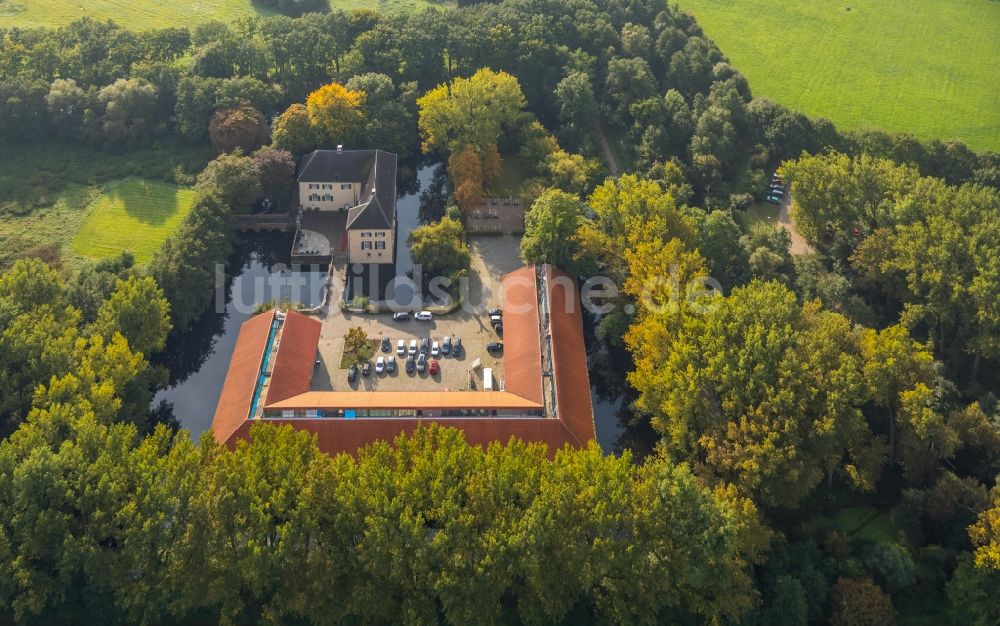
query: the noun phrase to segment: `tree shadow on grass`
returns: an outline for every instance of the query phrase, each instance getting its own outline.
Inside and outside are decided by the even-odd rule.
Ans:
[[[161,183],[139,180],[125,181],[113,189],[108,195],[108,199],[116,205],[121,205],[128,216],[144,224],[155,226],[162,226],[180,211],[181,202],[180,189]]]

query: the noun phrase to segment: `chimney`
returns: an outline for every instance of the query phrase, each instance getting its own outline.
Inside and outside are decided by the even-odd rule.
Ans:
[[[337,147],[337,152],[338,154],[342,154],[343,152],[343,146],[342,144],[338,144]]]

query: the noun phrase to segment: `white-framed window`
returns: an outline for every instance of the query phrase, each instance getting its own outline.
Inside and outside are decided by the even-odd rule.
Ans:
[[[372,237],[372,232],[370,231],[362,231],[361,234],[362,237]]]
[[[376,231],[375,236],[378,237],[384,237],[386,236],[386,232],[384,231]]]
[[[363,241],[362,243],[361,241],[361,249],[364,250],[371,250],[372,248],[372,242],[367,241]]]
[[[386,242],[384,241],[376,241],[375,244],[375,249],[385,249],[386,247]]]
[[[319,186],[320,185],[311,183],[307,187],[311,190],[320,188],[319,187]]]
[[[343,190],[350,189],[352,188],[352,183],[341,183],[340,187],[342,191]]]

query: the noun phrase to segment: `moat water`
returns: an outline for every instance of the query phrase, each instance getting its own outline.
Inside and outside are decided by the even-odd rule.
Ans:
[[[319,304],[326,268],[289,266],[293,234],[289,233],[254,233],[241,236],[229,264],[225,298],[197,321],[187,333],[172,335],[161,361],[171,372],[173,385],[155,395],[153,405],[167,403],[178,422],[196,439],[210,427],[241,324],[252,316],[255,306],[271,300],[289,300],[309,306]],[[629,439],[620,417],[624,401],[614,388],[594,379],[592,391],[598,441],[606,452],[617,452]],[[399,229],[397,239],[397,273],[406,273],[413,268],[406,240],[408,233],[419,224],[421,213],[420,191],[430,185],[436,166],[424,166],[417,171],[415,179],[397,201]],[[595,343],[591,324],[587,332],[588,354]]]

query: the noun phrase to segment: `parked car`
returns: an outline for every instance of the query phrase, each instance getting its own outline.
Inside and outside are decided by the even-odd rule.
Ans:
[[[423,373],[426,368],[426,363],[427,359],[425,354],[421,354],[417,356],[416,364],[416,368],[418,373]]]
[[[441,355],[441,350],[440,345],[438,341],[433,341],[430,352],[432,357],[437,358]]]
[[[488,311],[488,312],[491,317],[496,316],[502,316],[502,309],[500,308],[493,308]]]
[[[445,336],[442,343],[441,350],[442,354],[447,355],[451,352],[452,346],[452,340],[450,336]]]
[[[362,376],[366,377],[370,376],[371,372],[371,365],[370,361],[366,361],[362,364],[362,368],[361,370]]]
[[[414,319],[422,321],[432,321],[433,317],[432,313],[428,311],[421,311],[414,314]]]
[[[409,344],[408,354],[412,356],[416,354],[417,352],[417,343],[416,339],[411,339],[411,340]]]
[[[491,353],[503,353],[503,342],[491,342],[486,345],[487,351]]]
[[[390,340],[388,336],[383,336],[381,340],[381,348],[382,352],[388,353],[391,349],[391,345]]]
[[[356,365],[352,365],[348,370],[347,378],[349,382],[354,382],[357,378],[358,373],[358,369]]]
[[[781,197],[776,195],[770,195],[765,199],[769,202],[776,204],[780,204],[781,200]]]
[[[379,355],[376,360],[375,366],[375,370],[376,374],[383,374],[385,371],[385,357]]]
[[[491,325],[495,326],[499,324],[502,324],[502,316],[500,315],[491,315],[490,317],[490,321]]]
[[[498,336],[502,336],[503,332],[503,325],[502,323],[498,323],[493,326],[494,330]]]
[[[415,365],[414,357],[412,354],[407,356],[405,367],[406,373],[413,373]]]
[[[462,353],[462,341],[460,337],[455,337],[451,352],[454,357],[459,357]]]
[[[408,321],[410,313],[402,310],[401,312],[397,312],[393,314],[393,320],[398,321]]]
[[[435,375],[439,373],[439,360],[432,360],[430,363],[429,372],[431,375]]]
[[[396,358],[391,356],[387,358],[386,365],[385,364],[386,373],[391,374],[396,372]]]
[[[397,341],[396,354],[399,356],[403,356],[406,352],[405,342],[402,338]]]
[[[428,352],[430,346],[430,342],[428,337],[424,337],[421,341],[420,349],[420,353],[425,354]]]

